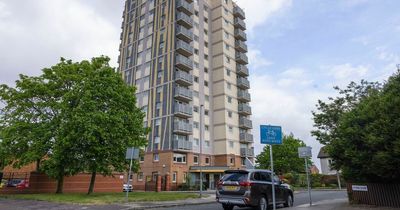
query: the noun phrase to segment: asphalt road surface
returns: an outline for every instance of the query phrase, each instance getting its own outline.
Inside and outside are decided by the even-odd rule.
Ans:
[[[311,195],[312,197],[312,201],[314,202],[326,200],[345,198],[347,198],[347,194],[346,191],[313,191]],[[221,204],[217,203],[212,203],[214,204],[197,205],[189,206],[185,206],[169,208],[162,208],[165,210],[222,210],[222,208]],[[309,197],[308,192],[301,192],[294,195],[294,206],[296,206],[309,203]],[[253,209],[251,208],[240,208],[236,207],[233,209],[248,210]],[[280,207],[276,208],[279,209],[284,209],[286,208]]]

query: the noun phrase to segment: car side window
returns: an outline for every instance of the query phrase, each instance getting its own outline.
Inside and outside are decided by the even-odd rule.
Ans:
[[[274,182],[276,183],[280,182],[280,180],[278,176],[274,175]]]
[[[270,173],[264,172],[260,173],[262,174],[262,180],[267,182],[271,182],[271,180]]]
[[[253,180],[258,181],[262,181],[261,176],[262,175],[258,172],[255,172],[253,175]]]

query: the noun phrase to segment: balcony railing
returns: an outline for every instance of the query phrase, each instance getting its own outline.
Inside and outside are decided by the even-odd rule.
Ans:
[[[181,40],[177,40],[176,43],[176,50],[181,54],[186,56],[190,56],[193,55],[193,47],[189,44]]]
[[[192,150],[192,142],[185,140],[174,140],[172,146],[173,149],[176,150]]]
[[[193,94],[191,90],[187,88],[183,87],[177,86],[175,88],[175,93],[174,95],[176,99],[187,102],[192,100],[193,96]]]
[[[189,135],[191,134],[193,129],[191,124],[187,121],[186,121],[175,119],[174,122],[174,126],[173,131],[176,133],[185,135]]]
[[[245,90],[238,90],[238,100],[243,102],[247,102],[251,101],[251,97],[249,92]]]
[[[237,64],[236,67],[236,73],[241,76],[249,76],[249,71],[247,67],[245,65]]]
[[[248,50],[246,43],[242,41],[238,40],[236,40],[235,43],[235,49],[241,52],[247,52]]]
[[[237,86],[240,88],[244,89],[248,89],[250,88],[250,84],[248,80],[247,79],[243,77],[239,77],[238,79],[237,77]]]
[[[193,15],[194,8],[193,4],[189,3],[185,0],[176,0],[176,6],[177,10],[183,12],[188,15]]]
[[[185,28],[185,27],[178,25],[176,29],[176,36],[181,39],[187,42],[189,42],[193,41],[193,36],[194,38],[193,32],[190,30]]]
[[[241,19],[237,17],[234,19],[234,26],[237,28],[239,28],[243,30],[246,30],[246,26],[245,22]]]
[[[176,66],[182,70],[189,71],[193,69],[193,61],[190,59],[182,55],[178,55],[180,54],[176,55]]]
[[[234,35],[236,39],[241,39],[239,40],[245,41],[247,40],[247,36],[245,32],[242,30],[238,28],[237,27],[234,31]]]
[[[185,86],[189,86],[193,84],[193,76],[191,74],[187,73],[184,71],[177,70],[176,72],[175,70],[175,82],[181,85]]]
[[[241,148],[240,151],[241,156],[244,157],[254,157],[254,148],[246,149],[248,148]]]
[[[237,63],[242,64],[248,64],[248,58],[244,53],[236,52],[236,57],[235,55],[236,61]]]
[[[179,117],[185,118],[189,118],[192,117],[192,107],[188,104],[179,103],[175,103],[174,106],[174,114]]]
[[[244,117],[240,117],[239,120],[239,127],[246,129],[251,129],[252,127],[252,121]]]
[[[177,19],[178,24],[179,24],[187,28],[192,28],[193,26],[193,19],[189,16],[182,12],[177,12],[176,21]]]
[[[238,108],[239,114],[246,115],[251,115],[252,111],[251,112],[251,108],[248,104],[240,103],[239,104]]]
[[[245,19],[245,15],[244,11],[240,8],[238,7],[234,7],[233,10],[233,15],[236,17],[238,17],[242,19]]]
[[[240,141],[246,143],[253,143],[254,139],[253,141],[253,135],[249,133],[240,133]]]

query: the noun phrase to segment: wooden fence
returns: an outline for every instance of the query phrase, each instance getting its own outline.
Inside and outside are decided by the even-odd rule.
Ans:
[[[400,184],[380,184],[376,183],[360,184],[356,184],[348,183],[347,188],[348,196],[350,203],[359,204],[363,204],[380,206],[395,207],[400,208]]]

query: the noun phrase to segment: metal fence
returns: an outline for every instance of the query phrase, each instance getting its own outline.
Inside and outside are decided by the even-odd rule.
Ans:
[[[356,204],[364,204],[380,206],[396,207],[400,207],[400,184],[379,184],[375,183],[361,184],[356,184],[348,183],[347,186],[348,197],[350,202]],[[354,187],[352,187],[356,185],[363,186],[363,190],[358,190]]]

